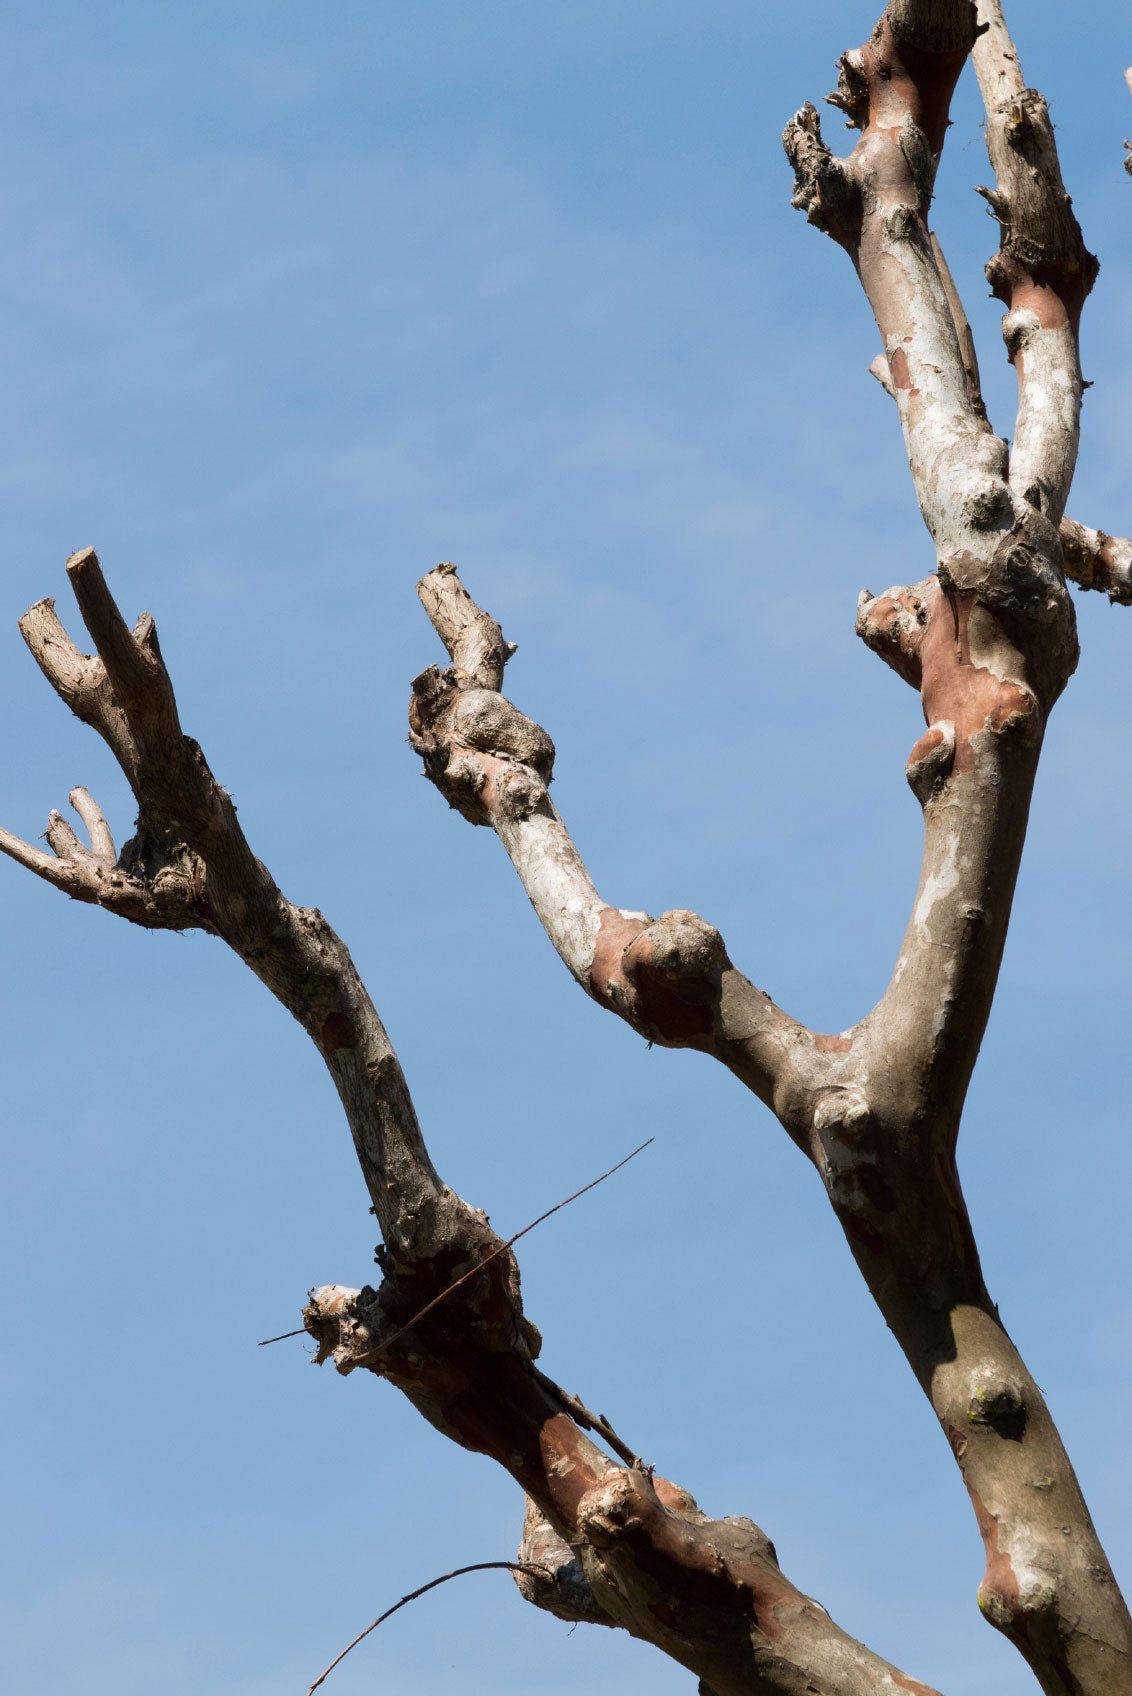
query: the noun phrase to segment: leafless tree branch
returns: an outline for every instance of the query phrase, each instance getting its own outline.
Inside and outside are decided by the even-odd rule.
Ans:
[[[921,582],[860,597],[857,633],[920,697],[925,725],[906,766],[925,824],[920,880],[894,972],[879,1002],[849,1031],[823,1036],[790,1018],[733,966],[717,929],[682,909],[654,917],[604,903],[550,796],[554,743],[500,692],[513,648],[446,563],[424,577],[418,593],[452,663],[416,678],[409,737],[434,785],[463,817],[497,833],[551,942],[584,992],[650,1041],[711,1054],[768,1104],[817,1170],[855,1259],[948,1439],[972,1501],[987,1555],[979,1606],[1022,1652],[1047,1696],[1132,1696],[1132,1625],[1046,1403],[990,1301],[955,1165],[959,1124],[998,977],[1045,725],[1078,660],[1075,620],[1064,577],[1132,601],[1132,546],[1064,518],[1080,438],[1079,316],[1096,272],[1064,188],[1045,100],[1026,85],[997,0],[890,0],[866,45],[843,55],[835,103],[861,135],[847,159],[833,156],[811,104],[786,126],[796,205],[848,253],[876,318],[883,350],[873,369],[895,400],[933,560]],[[313,1290],[303,1316],[321,1361],[387,1378],[448,1439],[492,1458],[521,1486],[527,1505],[520,1562],[508,1563],[529,1599],[561,1617],[620,1625],[695,1672],[705,1696],[935,1696],[857,1643],[782,1574],[772,1543],[750,1520],[708,1518],[687,1492],[644,1467],[607,1421],[540,1371],[540,1334],[524,1313],[513,1245],[442,1181],[431,1162],[400,1064],[346,947],[319,912],[287,901],[249,845],[230,799],[183,728],[151,617],[126,625],[90,549],[66,566],[94,654],[81,653],[46,600],[20,623],[30,651],[61,700],[106,740],[134,792],[138,823],[119,855],[103,812],[84,788],[70,793],[87,840],[53,810],[44,849],[0,831],[0,851],[65,893],[149,928],[200,929],[223,939],[306,1029],[334,1079],[385,1245],[380,1288]],[[983,92],[994,186],[983,191],[1000,225],[1000,248],[989,268],[1020,390],[1012,447],[988,426],[969,321],[928,217],[956,80],[972,55]]]
[[[935,1696],[857,1643],[782,1574],[770,1541],[747,1519],[709,1520],[685,1491],[642,1468],[609,1423],[539,1370],[540,1334],[524,1315],[514,1254],[479,1213],[443,1184],[429,1158],[404,1078],[383,1026],[343,944],[319,912],[290,904],[248,845],[229,795],[217,784],[198,745],[184,734],[153,623],[146,615],[130,631],[110,594],[95,555],[89,549],[68,561],[68,573],[96,654],[81,654],[44,601],[22,623],[29,647],[60,698],[107,739],[133,789],[139,808],[135,835],[112,864],[109,827],[89,795],[74,791],[75,807],[91,835],[88,850],[56,814],[49,827],[54,853],[43,852],[4,833],[0,849],[57,887],[142,925],[207,931],[225,940],[309,1032],[336,1084],[385,1244],[380,1289],[327,1286],[312,1293],[303,1317],[306,1328],[342,1374],[363,1366],[397,1386],[445,1437],[496,1460],[520,1485],[529,1503],[524,1542],[548,1553],[545,1573],[526,1565],[523,1594],[552,1613],[621,1625],[690,1668],[719,1696],[793,1696],[802,1688],[827,1696]],[[503,655],[483,621],[469,616],[452,634],[455,664],[471,686],[501,676]],[[611,1460],[590,1434],[620,1453],[623,1465]]]
[[[743,1076],[814,1162],[863,1274],[951,1441],[987,1544],[981,1608],[1020,1647],[1049,1696],[1093,1696],[1132,1689],[1132,1627],[1043,1397],[1003,1328],[986,1288],[954,1161],[960,1117],[997,981],[1045,722],[1078,661],[1075,622],[1063,575],[1062,518],[1078,447],[1080,310],[1095,272],[1063,189],[1044,101],[1023,89],[998,7],[915,0],[887,7],[866,47],[845,54],[835,100],[862,135],[849,159],[833,157],[812,105],[797,113],[784,137],[796,180],[794,202],[849,253],[881,329],[886,384],[898,404],[913,482],[935,551],[935,573],[916,586],[862,597],[857,631],[920,694],[928,729],[913,748],[906,774],[924,813],[925,842],[919,889],[891,983],[875,1009],[848,1032],[822,1039],[782,1013],[734,971],[717,934],[692,914],[668,914],[660,922],[603,904],[550,797],[552,740],[498,694],[503,650],[497,624],[462,596],[450,565],[425,578],[420,596],[455,661],[457,638],[482,619],[492,671],[430,670],[415,682],[410,735],[431,779],[458,811],[498,833],[553,944],[586,992],[646,1035],[713,1054]],[[1004,235],[991,274],[1008,307],[1006,338],[1021,381],[1014,450],[987,426],[968,318],[927,217],[955,82],[972,50],[989,97],[988,135],[998,186],[989,192]],[[1048,1480],[1035,1504],[1032,1478]]]
[[[424,577],[417,590],[434,627],[456,662],[447,672],[431,666],[415,680],[410,708],[410,742],[423,759],[426,773],[452,807],[473,823],[491,826],[507,851],[550,941],[580,986],[650,1041],[671,1047],[691,1047],[717,1055],[768,1103],[797,1075],[822,1066],[823,1039],[791,1019],[732,966],[719,931],[692,912],[672,911],[659,916],[610,906],[602,899],[549,793],[555,755],[552,739],[499,693],[503,662],[514,649],[504,642],[497,623],[470,598],[453,565],[445,563]],[[477,631],[476,648],[500,657],[489,672],[477,674],[462,666],[457,656],[470,631]]]
[[[1113,602],[1123,605],[1132,605],[1132,540],[1111,536],[1103,531],[1093,529],[1066,518],[1059,527],[1065,575],[1080,587],[1105,592]]]

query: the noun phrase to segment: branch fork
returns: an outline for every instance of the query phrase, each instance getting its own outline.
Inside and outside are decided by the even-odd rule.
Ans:
[[[850,1030],[826,1036],[792,1019],[735,967],[716,928],[683,908],[654,916],[603,901],[550,795],[556,753],[550,736],[501,694],[513,646],[445,562],[417,590],[451,661],[414,681],[409,741],[450,806],[498,835],[551,942],[582,989],[652,1043],[700,1051],[722,1062],[771,1108],[820,1176],[855,1260],[930,1402],[962,1473],[986,1550],[979,1606],[1022,1652],[1047,1696],[1132,1696],[1132,1626],[1048,1408],[988,1296],[955,1162],[960,1117],[997,981],[1044,725],[1078,658],[1066,578],[1132,602],[1132,545],[1065,519],[1082,397],[1077,321],[1096,272],[1063,187],[1046,102],[1026,85],[996,0],[891,0],[867,44],[844,55],[835,103],[861,135],[848,159],[835,158],[808,103],[790,120],[784,140],[795,174],[794,204],[849,252],[876,317],[883,350],[874,368],[898,405],[910,469],[935,558],[929,576],[859,601],[857,633],[920,696],[926,725],[906,768],[925,821],[921,876],[892,979],[878,1003]],[[45,599],[20,624],[31,653],[61,700],[106,740],[135,794],[138,825],[119,856],[104,813],[84,788],[70,791],[86,840],[53,810],[43,849],[0,831],[0,850],[62,891],[149,928],[202,929],[225,940],[308,1032],[337,1089],[383,1238],[380,1288],[327,1285],[310,1292],[303,1325],[342,1375],[362,1368],[395,1384],[447,1438],[495,1460],[523,1489],[527,1511],[517,1579],[529,1600],[562,1618],[620,1625],[694,1671],[704,1696],[936,1696],[848,1636],[782,1573],[772,1542],[749,1519],[709,1519],[686,1491],[645,1467],[609,1424],[539,1370],[540,1334],[524,1313],[513,1245],[443,1182],[432,1163],[396,1053],[345,946],[319,910],[290,903],[250,847],[231,802],[182,724],[151,617],[126,625],[90,549],[66,566],[95,654],[80,652]],[[988,272],[1007,309],[1003,331],[1019,380],[1018,418],[1011,447],[987,425],[970,327],[928,215],[955,83],[971,54],[984,91],[1001,247]]]

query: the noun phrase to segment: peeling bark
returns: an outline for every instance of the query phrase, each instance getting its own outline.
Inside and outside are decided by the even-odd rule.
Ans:
[[[418,680],[410,716],[413,742],[434,782],[458,808],[499,834],[555,947],[587,992],[652,1040],[698,1048],[726,1061],[769,1104],[817,1169],[865,1279],[931,1402],[960,1465],[988,1551],[979,1605],[1022,1651],[1048,1696],[1099,1696],[1132,1689],[1132,1626],[1050,1415],[988,1296],[954,1161],[960,1117],[997,981],[1045,722],[1079,659],[1065,572],[1120,590],[1120,563],[1107,541],[1063,519],[1077,453],[1081,387],[1076,326],[1095,271],[1063,189],[1044,101],[1024,88],[997,5],[890,5],[865,48],[844,55],[836,103],[862,135],[847,161],[830,154],[814,107],[803,107],[785,131],[795,173],[794,204],[849,252],[876,317],[884,348],[879,374],[898,405],[916,494],[935,547],[935,576],[860,602],[858,632],[921,696],[927,728],[908,758],[907,778],[925,813],[925,847],[917,898],[889,988],[872,1012],[840,1038],[821,1037],[750,994],[713,929],[691,914],[645,915],[603,905],[548,793],[552,766],[536,767],[524,748],[549,747],[520,715],[476,710],[495,737],[468,735],[459,670]],[[990,271],[1009,309],[1003,330],[1019,377],[1019,413],[1013,449],[987,425],[971,329],[928,215],[952,90],[972,49],[984,87],[1003,246]],[[420,591],[435,626],[453,651],[431,574]],[[759,1021],[753,1049],[746,1045],[750,1013]]]
[[[1077,457],[1082,383],[1077,342],[1081,310],[1097,276],[1098,262],[1087,249],[1062,178],[1052,126],[1044,97],[1024,84],[1019,58],[1006,28],[1000,0],[978,0],[983,30],[972,55],[987,113],[986,143],[996,178],[995,187],[980,189],[1000,223],[1001,247],[986,269],[993,291],[1008,306],[1002,332],[1019,382],[1019,406],[1010,476],[1012,490],[1058,524],[1063,517]]]
[[[694,1047],[721,1057],[767,1102],[793,1068],[798,1047],[812,1050],[813,1038],[732,966],[718,930],[696,915],[676,910],[656,917],[607,904],[599,894],[549,794],[555,751],[549,735],[459,663],[463,640],[500,654],[506,649],[498,625],[470,599],[451,563],[430,571],[417,588],[424,607],[455,663],[445,673],[432,666],[414,681],[409,713],[410,743],[423,760],[426,774],[453,807],[472,823],[492,827],[508,853],[550,941],[578,984],[595,1000],[615,1012],[648,1040],[669,1047]]]
[[[1063,576],[1080,589],[1104,592],[1114,604],[1132,605],[1132,540],[1113,536],[1064,516],[1059,526]],[[894,401],[896,397],[886,354],[880,353],[870,364],[869,371]],[[968,365],[972,396],[981,410],[982,406],[981,392],[978,388],[977,364]],[[966,318],[964,314],[958,320],[969,334]],[[941,265],[947,264],[940,252],[939,257]],[[969,364],[964,350],[964,363]]]
[[[688,910],[651,915],[603,901],[551,797],[555,744],[501,693],[513,647],[445,563],[422,579],[418,594],[452,662],[415,679],[409,740],[451,808],[498,835],[549,939],[581,989],[649,1041],[717,1058],[769,1106],[816,1170],[866,1283],[927,1397],[961,1471],[985,1547],[980,1609],[1019,1648],[1047,1696],[1132,1696],[1132,1625],[1048,1408],[988,1295],[955,1161],[961,1114],[996,987],[1045,725],[1079,658],[1067,578],[1132,605],[1132,545],[1064,517],[1079,446],[1079,317],[1096,272],[1064,188],[1045,100],[1026,85],[997,0],[891,0],[866,45],[843,55],[835,103],[861,134],[848,159],[834,157],[809,104],[786,127],[796,206],[849,253],[883,341],[873,369],[895,401],[933,558],[923,581],[860,596],[857,633],[920,696],[926,728],[910,751],[905,774],[925,820],[920,883],[892,977],[878,1004],[848,1031],[823,1035],[792,1019],[734,966],[717,928]],[[135,794],[138,823],[120,853],[99,804],[81,787],[69,796],[86,838],[52,811],[43,850],[0,830],[0,850],[63,892],[148,928],[201,929],[224,940],[305,1028],[334,1080],[383,1237],[381,1287],[312,1290],[303,1318],[324,1362],[386,1378],[446,1438],[498,1462],[527,1498],[518,1584],[527,1600],[562,1619],[623,1627],[694,1672],[702,1696],[937,1696],[851,1638],[782,1573],[772,1542],[747,1518],[711,1519],[537,1368],[541,1337],[523,1309],[516,1256],[434,1170],[396,1054],[345,946],[318,910],[291,904],[250,848],[231,801],[182,725],[151,617],[126,626],[90,549],[66,566],[95,654],[80,652],[45,599],[20,621],[30,651],[61,700],[105,739]],[[972,329],[928,215],[955,83],[972,55],[983,91],[1001,245],[987,272],[1007,308],[1003,330],[1020,389],[1012,446],[986,420]]]
[[[557,1616],[621,1626],[686,1665],[720,1696],[867,1696],[919,1687],[849,1636],[782,1574],[770,1541],[749,1520],[706,1518],[684,1490],[603,1452],[591,1432],[624,1452],[611,1430],[536,1368],[540,1334],[523,1312],[517,1263],[482,1215],[445,1186],[432,1166],[399,1062],[345,947],[318,911],[290,904],[250,848],[229,798],[180,724],[173,691],[148,614],[130,631],[113,601],[93,551],[70,559],[67,572],[97,654],[82,655],[44,601],[21,624],[32,653],[61,698],[106,738],[139,802],[135,837],[115,860],[109,825],[85,789],[71,792],[89,847],[54,813],[48,825],[49,855],[1,832],[0,849],[56,887],[139,924],[208,931],[226,941],[309,1032],[335,1082],[384,1239],[380,1289],[326,1286],[311,1293],[303,1318],[320,1351],[344,1375],[362,1367],[400,1389],[439,1433],[503,1466],[528,1497],[524,1542],[548,1576],[522,1575],[523,1594]],[[506,799],[549,780],[554,751],[547,737],[495,693],[510,649],[448,571],[432,578],[425,602],[450,635],[454,670],[421,690],[469,763],[482,758],[482,784],[467,773],[451,780],[465,811],[523,819],[527,811]],[[699,1033],[728,966],[715,933],[688,914],[628,922],[606,968],[642,1020]],[[538,853],[519,832],[515,851],[537,877]],[[424,741],[443,779],[453,763]],[[564,921],[563,946],[585,932]],[[591,914],[595,944],[603,915]]]
[[[1089,528],[1070,519],[1064,519],[1060,527],[1060,537],[1065,575],[1080,587],[1104,592],[1115,604],[1132,605],[1132,540],[1110,536],[1102,531]]]

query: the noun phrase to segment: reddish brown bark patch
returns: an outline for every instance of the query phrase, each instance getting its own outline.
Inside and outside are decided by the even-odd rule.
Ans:
[[[608,1003],[616,990],[628,997],[629,987],[624,968],[624,956],[630,945],[642,934],[650,921],[638,918],[629,918],[614,908],[606,906],[601,915],[589,977],[591,993],[600,1001]]]
[[[908,763],[911,767],[920,765],[943,747],[947,739],[943,731],[932,725],[917,742],[910,753]]]
[[[975,38],[960,49],[940,52],[925,50],[897,37],[886,14],[880,21],[872,42],[861,51],[860,64],[869,85],[869,127],[876,130],[888,127],[881,120],[899,110],[905,111],[924,134],[933,160],[941,154],[948,125],[951,99]]]
[[[579,1506],[584,1496],[600,1482],[583,1447],[583,1440],[576,1426],[565,1413],[554,1413],[544,1420],[539,1431],[539,1448],[546,1479],[540,1499],[549,1498],[555,1510],[567,1525],[577,1526]]]
[[[939,1696],[938,1692],[893,1670],[890,1675],[894,1684],[901,1689],[909,1692],[913,1696]]]
[[[658,1499],[665,1508],[677,1512],[684,1512],[696,1509],[696,1502],[689,1492],[671,1481],[657,1474],[653,1474],[653,1486]]]
[[[893,385],[897,390],[913,392],[907,356],[902,347],[897,347],[888,356],[888,363],[891,380]]]
[[[1078,256],[1061,264],[1040,263],[1029,267],[1016,256],[1003,252],[998,253],[986,269],[993,294],[1011,309],[1032,311],[1043,329],[1057,329],[1069,324],[1076,333],[1079,329],[1083,307],[1096,279],[1099,267],[1082,242]]]
[[[1001,1629],[1010,1630],[1019,1609],[1021,1600],[1019,1584],[1009,1555],[999,1547],[999,1524],[989,1512],[976,1490],[967,1485],[986,1552],[986,1570],[979,1594],[980,1606]]]
[[[1000,678],[971,659],[970,619],[978,598],[974,590],[938,590],[930,601],[928,619],[920,645],[921,689],[924,712],[929,725],[948,720],[956,727],[955,772],[971,771],[975,765],[971,737],[985,730],[1000,730],[1013,721],[1034,719],[1038,706],[1031,692],[1012,680]]]

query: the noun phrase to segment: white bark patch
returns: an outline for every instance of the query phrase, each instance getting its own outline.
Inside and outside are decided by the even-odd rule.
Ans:
[[[961,872],[959,857],[959,832],[957,828],[949,833],[943,845],[939,863],[931,870],[926,872],[913,915],[913,921],[919,941],[929,947],[934,941],[931,926],[936,908],[947,905],[960,886]]]
[[[1000,1523],[1000,1547],[1008,1556],[1018,1585],[1019,1599],[1023,1608],[1031,1612],[1042,1610],[1055,1602],[1057,1591],[1055,1567],[1043,1543],[1028,1525],[1019,1521],[1005,1528]]]
[[[987,529],[1008,530],[1012,515],[1005,480],[1005,445],[987,432],[973,413],[956,329],[940,276],[927,251],[915,239],[886,237],[885,248],[866,284],[882,332],[916,490],[923,516],[941,557],[968,552],[980,557],[987,551]]]
[[[588,985],[604,905],[559,815],[548,803],[548,811],[539,811],[522,818],[499,819],[497,830],[542,925],[563,962],[583,987]]]
[[[1078,454],[1081,393],[1081,375],[1075,334],[1069,325],[1043,330],[1032,312],[1009,313],[1003,325],[1009,345],[1017,347],[1021,385],[1020,402],[1010,468],[1010,483],[1015,494],[1035,504],[1033,490],[1040,491],[1040,509],[1056,525],[1063,518]]]

